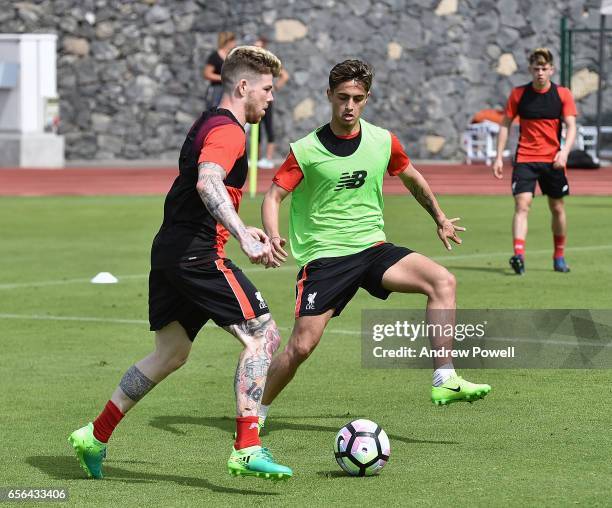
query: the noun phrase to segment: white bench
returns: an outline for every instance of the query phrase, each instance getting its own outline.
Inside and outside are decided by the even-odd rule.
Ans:
[[[579,126],[577,130],[576,146],[577,148],[586,152],[592,157],[595,162],[599,162],[596,153],[598,139],[596,126]],[[600,126],[600,134],[612,134],[612,126]],[[600,155],[605,156],[612,156],[612,151],[608,150],[600,150]]]
[[[462,145],[466,154],[465,159],[466,164],[470,164],[474,161],[484,161],[488,166],[496,156],[496,147],[497,137],[500,127],[497,123],[486,120],[485,121],[468,125],[462,134]],[[503,155],[504,157],[508,157],[511,153],[509,149],[505,149]]]

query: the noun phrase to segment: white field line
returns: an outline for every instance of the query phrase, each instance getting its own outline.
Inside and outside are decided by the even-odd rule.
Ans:
[[[9,319],[29,321],[58,321],[81,322],[93,322],[113,324],[127,324],[148,325],[150,321],[139,319],[129,319],[107,318],[84,316],[61,316],[33,314],[34,315],[22,314],[0,313],[0,319]],[[330,330],[325,333],[332,333],[348,335],[360,335],[362,332],[351,330]],[[289,332],[293,329],[289,327],[279,327],[280,331]],[[218,326],[210,322],[204,326],[208,328],[213,328]]]
[[[0,290],[6,290],[33,287],[40,287],[61,285],[79,283],[89,283],[91,278],[74,278],[72,279],[67,279],[18,283],[8,283],[0,284]],[[459,255],[450,255],[430,257],[435,261],[442,262],[460,260],[467,260],[489,258],[508,255],[509,251],[502,252],[494,252]],[[581,246],[565,249],[569,252],[585,252],[603,250],[612,250],[612,245],[598,245],[594,246]],[[148,274],[117,275],[118,280],[133,280],[144,279],[148,277]],[[284,266],[274,269],[270,269],[271,272],[286,271],[293,271],[297,273],[298,267],[293,266]],[[538,255],[550,254],[551,249],[529,250],[529,256]],[[264,272],[266,269],[259,267],[250,267],[242,270],[246,273]]]
[[[0,284],[0,290],[17,289],[22,288],[52,286],[79,283],[89,283],[92,278],[74,278],[72,279],[66,279],[43,281],[36,282],[38,281],[19,283],[8,283]],[[120,280],[135,280],[148,278],[149,274],[144,274],[120,275],[115,276]],[[274,271],[295,271],[297,274],[297,267],[291,266],[282,266],[282,267],[274,269]],[[263,272],[265,268],[247,268],[242,270],[244,273]]]
[[[31,315],[0,313],[0,319],[11,319],[29,321],[36,320],[49,321],[91,322],[114,324],[126,324],[149,325],[148,320],[107,318],[78,316]],[[567,346],[592,346],[608,348],[612,348],[612,343],[606,343],[599,341],[587,341],[583,340],[579,342],[539,339],[504,337],[488,337],[485,342],[502,342],[514,344],[519,343],[528,343]],[[325,330],[324,334],[332,334],[356,336],[364,335],[368,336],[368,334],[359,330],[336,329],[331,327]],[[279,331],[290,332],[292,328],[288,327],[279,327]],[[205,325],[206,328],[213,328],[217,326],[210,322]]]
[[[18,314],[4,313],[0,313],[0,319],[30,320],[53,321],[99,322],[113,324],[148,324],[148,320],[130,319],[104,318],[98,317],[76,316],[64,316],[42,315],[33,314],[33,315]]]

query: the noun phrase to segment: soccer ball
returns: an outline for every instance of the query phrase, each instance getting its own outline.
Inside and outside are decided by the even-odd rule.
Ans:
[[[389,459],[390,451],[390,445],[388,437],[383,429],[371,420],[359,419],[350,422],[340,429],[335,438],[334,450],[336,460],[341,468],[351,476],[371,476],[379,473]]]

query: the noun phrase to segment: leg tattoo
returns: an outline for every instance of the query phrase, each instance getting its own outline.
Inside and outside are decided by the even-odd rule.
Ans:
[[[135,402],[137,402],[145,396],[156,384],[142,373],[134,364],[125,373],[120,382],[119,386],[126,396]]]
[[[234,335],[245,345],[245,349],[241,353],[235,376],[235,389],[238,414],[242,416],[255,415],[263,393],[268,369],[273,355],[280,345],[280,335],[276,325],[269,313],[258,318],[227,327],[228,331]]]

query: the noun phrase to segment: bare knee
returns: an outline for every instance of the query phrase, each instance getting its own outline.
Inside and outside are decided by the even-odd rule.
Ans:
[[[168,363],[169,367],[174,371],[178,370],[180,368],[186,364],[188,358],[188,354],[177,354],[170,359]]]
[[[292,362],[299,365],[305,361],[312,353],[318,344],[320,337],[308,332],[303,332],[292,336],[285,349],[286,354],[288,354]]]
[[[186,364],[189,355],[189,351],[177,350],[171,351],[156,351],[156,356],[160,366],[168,373],[174,372]]]
[[[175,321],[169,324],[162,329],[156,332],[156,346],[155,350],[151,356],[156,368],[168,374],[182,367],[186,362],[192,346],[192,341],[183,327],[179,322]]]
[[[527,215],[529,212],[531,203],[527,201],[520,200],[515,203],[515,213],[518,215]]]
[[[292,344],[294,345],[288,345],[285,351],[290,356],[292,363],[299,364],[303,363],[312,353],[314,351],[314,347],[308,344],[300,342],[302,343]]]
[[[456,277],[446,269],[441,269],[439,273],[435,278],[432,284],[430,297],[434,298],[439,301],[446,302],[454,304],[456,288]]]
[[[563,201],[557,201],[549,203],[549,206],[551,213],[556,216],[560,216],[564,214],[564,206]]]

